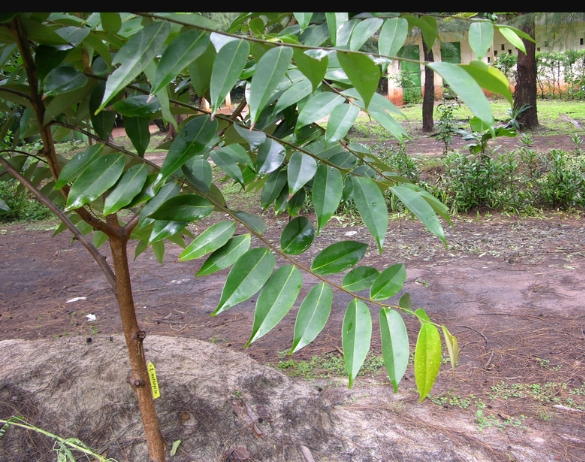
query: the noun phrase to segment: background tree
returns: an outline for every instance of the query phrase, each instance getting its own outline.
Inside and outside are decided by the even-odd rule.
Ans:
[[[343,323],[342,339],[347,375],[351,386],[369,350],[372,326],[369,306],[379,308],[382,350],[388,375],[396,390],[407,367],[410,349],[402,314],[413,315],[422,323],[415,348],[415,377],[421,400],[430,392],[442,360],[439,327],[454,365],[458,354],[457,342],[445,326],[436,326],[422,309],[414,310],[407,294],[395,306],[386,301],[401,290],[406,278],[406,267],[399,262],[381,270],[357,265],[369,246],[359,241],[341,241],[323,249],[308,268],[294,258],[308,249],[335,212],[342,197],[353,198],[363,221],[383,253],[389,215],[382,192],[389,191],[438,238],[445,239],[439,216],[449,221],[446,207],[428,193],[391,172],[365,145],[350,143],[345,137],[360,112],[364,111],[400,140],[408,135],[393,117],[401,113],[376,91],[383,66],[400,50],[409,28],[423,24],[423,35],[436,36],[436,20],[430,16],[330,13],[241,13],[224,32],[216,22],[199,14],[40,13],[7,13],[0,15],[0,67],[10,59],[18,65],[2,69],[4,77],[0,82],[1,111],[11,112],[10,104],[25,107],[18,125],[23,138],[39,135],[43,148],[33,156],[13,146],[0,150],[0,176],[12,175],[61,220],[60,232],[69,229],[100,266],[117,298],[130,364],[129,383],[137,397],[151,460],[165,461],[166,449],[155,412],[143,346],[146,333],[138,326],[128,265],[128,243],[137,240],[136,257],[150,246],[162,263],[166,241],[185,247],[179,259],[185,261],[209,255],[197,276],[231,267],[213,317],[259,292],[248,346],[274,328],[296,302],[302,283],[301,270],[321,280],[300,304],[291,355],[315,339],[326,323],[333,301],[331,286],[352,296]],[[430,63],[485,125],[493,125],[492,111],[478,83],[506,97],[507,85],[498,72],[446,63]],[[263,237],[267,225],[261,217],[231,209],[213,179],[209,159],[244,190],[261,190],[261,207],[292,216],[277,246]],[[149,122],[159,117],[174,125],[176,113],[188,116],[177,128],[177,138],[161,147],[169,151],[160,167],[144,158],[150,139]],[[70,160],[58,155],[54,144],[74,131],[93,138],[97,142]],[[237,85],[245,85],[245,101],[229,116],[216,113],[224,98]],[[121,116],[135,151],[130,151],[109,141],[116,116]],[[193,237],[187,224],[216,212],[229,217]],[[310,191],[317,225],[298,213]],[[359,51],[365,42],[379,31],[378,54]],[[210,101],[210,112],[190,104],[190,91]],[[98,248],[109,241],[112,267]],[[350,269],[339,286],[327,277]],[[290,263],[274,271],[275,254]],[[315,122],[329,116],[326,130]],[[258,245],[250,249],[252,237]],[[368,289],[368,296],[356,293]]]

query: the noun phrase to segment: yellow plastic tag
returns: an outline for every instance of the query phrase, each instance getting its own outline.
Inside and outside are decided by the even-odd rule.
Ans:
[[[159,398],[160,396],[160,390],[158,384],[155,367],[153,363],[149,361],[147,366],[150,380],[153,398],[154,399]]]

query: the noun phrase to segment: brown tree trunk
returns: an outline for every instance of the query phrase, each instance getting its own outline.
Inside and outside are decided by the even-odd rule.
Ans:
[[[425,76],[424,93],[422,109],[423,114],[423,132],[432,132],[434,128],[433,111],[434,113],[434,71],[425,65]],[[433,62],[434,60],[432,48],[428,48],[423,39],[423,44],[424,61]]]
[[[131,368],[128,378],[129,383],[136,395],[140,411],[150,458],[154,462],[164,462],[166,458],[166,446],[160,428],[154,404],[146,362],[144,354],[143,343],[146,334],[138,326],[133,298],[127,255],[127,248],[128,236],[126,231],[118,225],[117,213],[107,216],[108,224],[118,230],[119,236],[110,237],[110,243],[114,268],[116,276],[116,294]]]
[[[514,107],[517,109],[528,103],[531,107],[519,117],[518,121],[521,123],[521,127],[530,129],[539,125],[537,114],[537,74],[535,52],[535,43],[525,39],[522,39],[526,49],[526,54],[519,50],[518,54],[517,73],[517,78],[514,96]],[[523,23],[521,29],[534,39],[535,36],[535,22],[533,17]]]

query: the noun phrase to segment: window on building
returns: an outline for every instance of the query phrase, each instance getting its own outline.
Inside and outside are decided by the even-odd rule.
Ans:
[[[495,49],[494,53],[494,57],[497,57],[498,53]]]
[[[537,50],[539,53],[541,51],[540,47],[538,47]]]
[[[491,61],[490,57],[488,55],[487,59],[487,63],[490,63]]]
[[[504,51],[505,49],[505,44],[501,44],[501,50]]]
[[[580,45],[584,45],[584,38],[580,38]]]
[[[510,55],[512,54],[512,50],[510,48],[508,51],[509,56]]]

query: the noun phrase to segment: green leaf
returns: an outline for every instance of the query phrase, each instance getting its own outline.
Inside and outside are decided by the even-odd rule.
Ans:
[[[70,64],[65,64],[54,69],[48,73],[44,81],[44,92],[45,96],[53,96],[73,91],[83,87],[87,84],[88,78],[83,74],[78,71]]]
[[[235,263],[249,248],[251,241],[251,234],[243,234],[235,237],[231,239],[224,245],[210,255],[199,271],[195,276],[205,276],[226,268]]]
[[[342,344],[346,369],[349,380],[348,388],[352,387],[355,378],[364,362],[370,347],[372,328],[372,324],[370,312],[368,306],[362,301],[354,298],[349,304],[343,320],[342,333]]]
[[[152,249],[154,254],[158,261],[161,265],[163,264],[165,249],[164,241],[162,240],[163,239],[152,242]]]
[[[85,204],[92,202],[114,185],[123,173],[125,162],[125,156],[120,154],[111,154],[95,159],[79,176],[73,184],[69,193],[65,210],[70,211],[81,207]]]
[[[382,253],[384,241],[388,226],[388,210],[382,193],[374,181],[366,177],[356,176],[352,176],[353,196],[359,213],[368,229],[377,242],[380,254]]]
[[[300,27],[300,31],[302,32],[308,26],[313,15],[313,13],[293,13],[294,16],[298,23]]]
[[[461,67],[451,63],[443,62],[435,62],[427,64],[432,70],[440,74],[446,82],[457,94],[475,115],[488,125],[493,125],[494,121],[490,105],[485,95],[472,76]]]
[[[266,334],[278,324],[290,310],[295,302],[302,286],[302,277],[300,271],[293,265],[287,265],[281,267],[275,271],[266,284],[259,295],[254,313],[254,321],[250,338],[244,346],[245,349],[252,343]]]
[[[225,245],[232,236],[236,229],[236,223],[232,221],[223,221],[225,222],[216,223],[198,236],[179,256],[179,261],[187,261],[195,259],[214,251]]]
[[[405,42],[408,32],[408,21],[403,18],[392,18],[386,20],[380,32],[378,44],[379,48],[379,54],[387,56],[396,56],[398,52]]]
[[[142,210],[139,222],[138,227],[142,227],[146,224],[151,223],[155,220],[147,218],[150,214],[154,213],[164,202],[170,198],[178,195],[181,189],[178,183],[174,182],[169,182],[161,187],[157,194],[146,204]]]
[[[212,213],[214,209],[213,204],[205,198],[192,194],[185,194],[170,198],[158,207],[158,209],[149,216],[156,220],[161,220],[185,222],[193,221],[204,217]]]
[[[68,41],[64,39],[51,28],[35,20],[26,18],[21,15],[21,20],[26,32],[27,39],[42,45],[59,46],[64,45],[70,48]]]
[[[389,188],[417,218],[418,217],[428,230],[437,236],[446,244],[443,228],[430,204],[426,201],[422,195],[411,189],[406,186],[400,185]]]
[[[171,24],[165,21],[156,21],[145,27],[130,38],[118,52],[113,60],[113,64],[121,64],[108,79],[104,95],[101,103],[97,110],[100,111],[106,106],[113,97],[143,71],[162,50],[166,39],[171,31]]]
[[[243,69],[247,61],[250,49],[249,41],[243,40],[235,40],[229,42],[218,51],[213,67],[210,86],[211,106],[214,113],[219,109],[226,96],[234,86],[238,80]]]
[[[518,30],[514,28],[503,26],[499,26],[498,29],[500,33],[504,36],[504,38],[514,46],[526,54],[525,46],[521,38],[519,37]],[[530,39],[531,41],[535,41],[531,38]]]
[[[123,120],[126,133],[130,139],[139,156],[143,157],[150,141],[150,133],[149,129],[150,121],[149,117],[124,117]]]
[[[352,292],[356,292],[370,288],[380,273],[376,268],[368,266],[362,266],[354,269],[345,275],[342,282],[342,287],[347,290]]]
[[[286,152],[282,145],[270,138],[268,138],[259,146],[257,159],[256,163],[256,167],[259,174],[266,174],[271,173],[278,169],[282,164],[284,160]]]
[[[316,256],[311,266],[311,270],[318,275],[326,275],[338,273],[350,268],[359,262],[364,256],[368,246],[367,244],[355,241],[342,241],[331,245],[326,248]]]
[[[158,98],[147,95],[140,95],[136,96],[133,96],[117,102],[112,105],[112,108],[124,116],[131,117],[147,117],[161,110],[161,105]]]
[[[96,248],[98,248],[102,245],[108,240],[108,236],[104,233],[98,230],[95,230],[93,234],[93,243]]]
[[[496,68],[488,65],[480,61],[472,61],[467,65],[460,66],[467,71],[481,87],[491,92],[499,94],[503,96],[513,105],[513,98],[510,89],[510,85],[506,77],[503,72]]]
[[[86,150],[74,156],[63,168],[53,189],[58,190],[60,189],[68,183],[74,180],[96,157],[100,155],[104,147],[104,144],[96,144],[91,146]]]
[[[38,76],[40,82],[42,82],[48,73],[57,67],[65,58],[69,53],[70,50],[61,50],[55,47],[51,46],[39,45],[36,50],[34,58]]]
[[[222,151],[211,151],[210,156],[214,163],[225,173],[233,179],[239,182],[243,187],[244,183],[244,180],[240,169],[229,154]]]
[[[288,107],[293,105],[297,103],[304,98],[312,93],[312,85],[308,78],[303,78],[296,82],[280,96],[276,105],[273,112],[277,113]]]
[[[315,232],[312,223],[306,217],[300,216],[291,220],[283,230],[280,241],[281,248],[285,254],[297,255],[302,253],[310,247],[315,236]]]
[[[293,195],[298,191],[309,181],[314,177],[317,170],[317,163],[313,158],[300,152],[294,152],[290,159],[287,172],[288,187],[289,195]]]
[[[275,257],[268,248],[261,247],[249,250],[239,258],[232,268],[226,280],[218,306],[211,316],[215,316],[229,308],[250,298],[266,283],[272,273],[275,263]]]
[[[324,92],[312,97],[300,112],[295,129],[295,132],[302,127],[325,117],[327,117],[336,106],[341,104],[346,100],[341,96],[331,92]]]
[[[188,66],[189,75],[190,75],[193,88],[199,97],[205,97],[210,87],[211,76],[214,62],[217,54],[215,48],[211,42],[209,42],[205,51]]]
[[[120,30],[122,23],[121,18],[119,13],[100,13],[100,17],[103,30],[110,34],[116,34]]]
[[[343,192],[343,180],[340,172],[336,168],[321,164],[317,169],[313,182],[313,201],[315,212],[317,216],[318,225],[317,232],[319,234],[338,208]]]
[[[257,122],[261,112],[264,108],[273,92],[284,76],[292,57],[293,53],[292,48],[281,46],[272,49],[266,52],[259,61],[256,66],[256,71],[252,79],[250,90],[250,95],[248,101],[250,118],[253,124]]]
[[[326,55],[321,59],[316,59],[304,53],[302,49],[298,48],[294,48],[294,59],[298,69],[308,78],[312,85],[312,91],[315,91],[323,79],[327,70],[328,62],[328,58]]]
[[[354,51],[358,51],[362,47],[366,41],[372,37],[378,30],[382,26],[383,20],[379,18],[369,18],[362,21],[357,24],[353,30],[349,44],[349,49]]]
[[[264,233],[268,228],[266,224],[261,217],[244,212],[235,212],[234,215],[243,222],[251,228],[251,230],[260,235]]]
[[[153,227],[151,234],[148,241],[148,245],[154,243],[170,237],[180,232],[187,226],[187,222],[178,221],[156,220]]]
[[[139,194],[147,179],[147,166],[144,164],[138,164],[128,169],[124,174],[116,186],[108,195],[105,201],[103,213],[105,216],[116,212],[127,205]]]
[[[281,171],[276,171],[270,174],[268,178],[262,191],[261,198],[261,207],[265,210],[273,203],[280,194],[286,184],[287,174],[285,170],[279,170]]]
[[[409,293],[404,293],[406,294],[402,295],[399,301],[399,305],[401,308],[410,309],[412,308],[412,302]]]
[[[95,112],[99,106],[100,102],[102,99],[106,86],[106,82],[98,82],[98,84],[91,94],[89,103],[90,117],[93,127],[98,136],[104,140],[108,140],[114,126],[116,115],[114,111],[102,111],[97,114]]]
[[[310,26],[306,28],[304,32],[300,35],[299,40],[303,45],[308,46],[314,47],[321,46],[327,39],[329,35],[327,24],[324,23],[318,26]]]
[[[443,334],[448,351],[453,371],[458,361],[459,350],[457,338],[450,333],[446,326],[442,325],[441,327],[443,332]]]
[[[409,25],[409,29],[416,27],[420,27],[425,43],[430,50],[435,40],[439,38],[437,32],[437,23],[435,19],[429,16],[417,17],[410,15],[403,15],[403,18],[407,19]]]
[[[492,23],[488,21],[473,22],[469,28],[469,35],[468,37],[470,46],[474,53],[477,60],[481,60],[484,56],[489,48],[493,45],[493,40],[494,32]]]
[[[304,189],[305,188],[301,189],[288,200],[287,206],[287,210],[290,216],[293,217],[297,215],[300,211],[304,203],[306,194]]]
[[[213,174],[209,161],[202,156],[197,156],[197,157],[183,165],[181,169],[186,178],[198,189],[202,192],[206,194],[210,192],[210,188],[212,185],[212,178]]]
[[[370,102],[378,86],[380,78],[380,69],[369,56],[361,54],[338,51],[337,57],[341,66],[349,79],[362,98],[367,109]]]
[[[325,13],[331,44],[335,47],[337,44],[337,39],[338,33],[341,28],[348,20],[348,13]]]
[[[406,280],[406,269],[404,264],[395,264],[383,271],[375,280],[370,290],[370,298],[373,300],[385,300],[393,296],[401,290]]]
[[[326,131],[325,140],[328,145],[335,143],[344,137],[355,122],[360,112],[359,108],[350,104],[340,104],[333,109],[329,118]]]
[[[208,34],[197,30],[188,30],[177,36],[168,46],[163,53],[160,61],[158,65],[152,83],[152,88],[151,93],[155,94],[168,84],[182,71],[205,52],[210,43]]]
[[[330,314],[333,298],[333,293],[330,287],[325,283],[319,283],[312,288],[307,296],[302,303],[297,315],[294,332],[294,339],[289,354],[293,354],[313,341],[322,330],[326,323]]]
[[[236,124],[232,124],[237,133],[245,139],[248,143],[250,147],[250,151],[253,151],[261,145],[266,141],[266,135],[263,131],[253,130],[249,130]]]
[[[408,334],[402,316],[395,310],[385,307],[380,310],[380,323],[382,350],[386,371],[394,389],[394,393],[397,393],[399,384],[407,368],[410,354]]]
[[[10,213],[11,211],[10,207],[2,200],[0,198],[0,212],[6,213]]]
[[[421,327],[418,337],[415,352],[414,361],[415,379],[420,398],[421,403],[431,390],[433,386],[441,365],[442,357],[442,349],[439,331],[434,325],[429,322],[425,322]]]
[[[212,121],[208,115],[196,117],[185,124],[178,134],[162,164],[160,182],[172,174],[190,159],[205,151],[208,143],[214,138],[218,128],[217,120]]]

